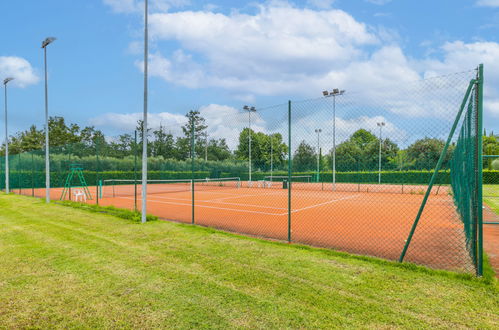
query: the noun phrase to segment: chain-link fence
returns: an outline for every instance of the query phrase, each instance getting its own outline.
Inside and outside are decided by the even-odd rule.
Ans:
[[[317,246],[393,260],[404,260],[436,268],[481,273],[481,185],[483,180],[484,209],[496,218],[499,181],[499,170],[495,167],[496,157],[482,158],[481,97],[481,76],[473,70],[414,82],[397,83],[361,92],[334,90],[324,92],[324,97],[267,107],[245,107],[241,109],[212,105],[187,114],[184,120],[168,127],[151,121],[148,133],[148,212],[164,219],[207,226],[249,235]],[[142,135],[141,130],[111,138],[95,137],[87,141],[51,148],[51,195],[53,199],[82,197],[88,202],[140,210]],[[9,156],[11,188],[15,193],[41,197],[45,195],[44,151]],[[4,187],[5,171],[3,166],[0,187]],[[484,221],[495,221],[484,215]]]

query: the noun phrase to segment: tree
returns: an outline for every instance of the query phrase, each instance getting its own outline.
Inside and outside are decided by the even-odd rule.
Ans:
[[[190,158],[191,150],[191,139],[184,137],[177,137],[175,143],[174,155],[175,159],[180,160],[185,160],[189,158]]]
[[[359,129],[351,135],[349,139],[339,144],[336,149],[336,171],[368,171],[377,170],[379,165],[379,138],[372,133],[364,129]],[[398,146],[388,138],[381,141],[381,163],[383,169],[393,168],[392,162],[391,164],[388,158],[395,158],[398,151]],[[332,168],[333,149],[329,155],[330,167]]]
[[[208,144],[207,155],[208,153],[208,160],[215,161],[220,161],[225,160],[230,158],[231,154],[231,153],[225,139],[211,139]]]
[[[189,149],[187,153],[191,158],[191,146],[192,132],[194,131],[195,152],[199,157],[202,152],[201,150],[205,144],[205,140],[207,125],[205,124],[206,120],[201,116],[199,111],[195,111],[191,110],[186,115],[188,122],[182,126],[182,130],[186,139],[188,139],[189,143]],[[180,141],[182,146],[186,145],[186,141]]]
[[[282,142],[282,135],[278,133],[268,135],[262,132],[255,132],[251,129],[251,158],[256,170],[257,169],[268,170],[270,167],[271,157],[271,150],[272,148],[274,166],[278,166],[282,164],[288,151],[287,145]],[[250,130],[246,128],[241,131],[239,138],[239,143],[235,153],[237,158],[241,160],[247,160],[249,156],[249,138]]]
[[[419,170],[424,169],[429,170],[435,168],[441,153],[445,145],[445,141],[435,138],[427,138],[420,139],[416,141],[407,148],[407,153],[410,160],[415,162],[414,167]],[[444,159],[443,168],[447,167],[455,147],[454,145],[450,145],[447,153]]]
[[[27,151],[39,149],[42,149],[44,144],[44,131],[42,130],[38,130],[35,125],[32,125],[29,129],[28,131],[22,132],[20,137],[21,143],[21,148],[23,151]]]
[[[160,125],[160,126],[157,130],[153,131],[154,140],[152,143],[152,156],[160,156],[165,159],[174,158],[175,156],[175,143],[173,135],[171,133],[167,132],[164,126]]]
[[[283,136],[279,133],[275,133],[267,136],[265,150],[268,150],[265,154],[265,161],[267,166],[267,170],[270,169],[271,157],[272,153],[272,158],[274,169],[279,168],[277,167],[282,166],[285,162],[286,157],[288,153],[288,147],[283,141]]]
[[[71,124],[67,126],[63,117],[54,116],[49,118],[49,136],[50,146],[63,146],[68,144],[80,142],[80,135],[79,137],[80,129],[77,124]]]
[[[388,160],[391,165],[400,171],[406,169],[413,167],[416,161],[415,158],[411,160],[408,154],[407,150],[399,150],[396,155],[395,157],[388,157]]]
[[[293,170],[300,172],[314,170],[316,166],[317,158],[317,154],[315,150],[312,146],[308,144],[303,140],[299,145],[293,156]]]
[[[186,115],[188,122],[181,127],[186,138],[191,138],[191,134],[192,126],[194,126],[194,137],[196,141],[200,140],[202,137],[204,140],[204,133],[207,128],[206,121],[200,114],[200,112],[191,110]]]
[[[491,131],[491,134],[488,136],[483,135],[483,154],[486,155],[499,155],[499,136],[494,135]],[[484,161],[484,167],[488,168],[489,169],[493,169],[493,159],[491,158],[486,158]]]

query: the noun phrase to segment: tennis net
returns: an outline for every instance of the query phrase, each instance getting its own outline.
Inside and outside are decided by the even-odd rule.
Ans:
[[[156,194],[182,192],[192,191],[192,183],[194,183],[194,190],[196,191],[238,188],[241,186],[241,181],[239,177],[234,177],[230,178],[216,178],[194,179],[176,179],[154,180],[147,180],[147,194]],[[122,179],[108,179],[101,182],[101,198],[136,196],[142,193],[142,180]]]
[[[308,175],[293,175],[295,176],[291,176],[291,181],[294,182],[305,182],[310,183],[311,181],[312,176]],[[288,181],[290,177],[286,176],[265,176],[264,179],[266,181],[275,182],[279,182]]]

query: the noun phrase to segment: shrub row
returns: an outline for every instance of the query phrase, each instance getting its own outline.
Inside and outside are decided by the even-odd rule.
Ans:
[[[433,173],[434,172],[428,171],[381,171],[381,182],[391,184],[428,184]],[[41,188],[45,186],[45,173],[42,171],[10,171],[10,183],[12,189],[19,188]],[[119,179],[141,179],[141,173],[130,171],[105,171],[101,172],[89,171],[84,172],[86,181],[88,185],[96,185],[98,180]],[[336,182],[343,183],[377,183],[379,172],[336,172]],[[239,177],[244,181],[248,180],[248,175],[247,171],[232,171],[228,172],[222,171],[215,173],[211,171],[196,171],[193,178],[200,179],[209,177],[213,178],[220,177]],[[191,178],[193,172],[189,171],[149,171],[148,176],[149,179],[186,179]],[[483,170],[483,184],[499,184],[499,171],[495,170]],[[63,187],[68,173],[69,172],[51,172],[51,187]],[[449,184],[451,179],[450,171],[440,171],[435,184]],[[252,181],[261,180],[270,175],[270,172],[256,172],[252,174]],[[316,172],[295,172],[292,176],[310,176],[312,181],[316,180]],[[320,174],[320,182],[332,182],[332,172]],[[287,172],[281,171],[275,171],[272,176],[287,176]],[[0,175],[0,188],[4,187],[4,176]]]

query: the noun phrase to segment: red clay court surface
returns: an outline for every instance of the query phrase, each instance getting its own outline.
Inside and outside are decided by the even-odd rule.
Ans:
[[[424,186],[405,186],[403,193],[401,186],[389,185],[337,185],[337,191],[333,193],[331,184],[293,183],[291,206],[291,242],[330,248],[341,251],[398,260],[423,198]],[[255,182],[250,188],[244,181],[241,188],[227,188],[195,191],[195,224],[260,237],[286,241],[288,236],[288,191],[277,184],[270,188],[258,187]],[[472,272],[473,268],[465,243],[463,225],[456,212],[452,196],[448,194],[447,187],[436,187],[432,192],[404,261],[422,264],[435,268]],[[148,195],[148,212],[164,219],[187,223],[192,222],[191,191],[155,193]],[[111,205],[122,208],[133,209],[135,201],[134,195],[126,193],[121,196],[103,198],[98,201],[102,205]],[[51,198],[60,199],[62,188],[51,190]],[[42,197],[45,189],[36,189],[35,195]],[[104,187],[104,196],[112,196],[105,190],[111,187]],[[91,192],[95,196],[96,187],[90,187]],[[25,190],[25,194],[30,195],[32,190]],[[140,210],[140,193],[138,204]]]

